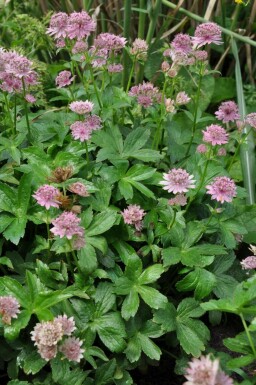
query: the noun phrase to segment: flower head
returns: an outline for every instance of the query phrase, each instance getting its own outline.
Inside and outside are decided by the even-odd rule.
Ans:
[[[231,202],[232,200],[236,195],[236,186],[233,180],[225,176],[221,177],[216,177],[214,180],[211,184],[206,186],[207,192],[207,194],[210,194],[212,199],[216,200],[222,203],[227,202]]]
[[[256,114],[255,112],[253,113],[248,114],[245,118],[245,122],[255,129],[256,129]]]
[[[209,356],[202,356],[198,359],[194,358],[189,362],[189,366],[186,370],[185,376],[187,380],[183,385],[215,385],[216,378],[219,366],[219,360],[211,360]]]
[[[87,42],[81,41],[83,40],[77,40],[75,44],[72,49],[72,53],[74,54],[83,53],[88,49],[88,45]]]
[[[26,94],[25,97],[25,99],[27,102],[32,104],[36,102],[36,98],[31,94]]]
[[[168,201],[169,204],[173,206],[174,205],[185,206],[187,203],[187,197],[183,194],[178,194],[173,198],[172,198],[169,200]]]
[[[191,99],[186,93],[187,92],[181,91],[183,92],[179,92],[176,97],[176,104],[179,105],[184,105],[189,103]]]
[[[232,101],[228,101],[221,103],[221,104],[215,114],[218,120],[220,120],[224,123],[226,123],[230,121],[234,121],[240,118],[240,116],[238,111],[238,107],[236,103]]]
[[[58,197],[60,193],[58,189],[52,186],[48,185],[44,185],[40,187],[39,187],[37,191],[32,196],[36,199],[38,204],[42,206],[46,207],[47,211],[50,207],[54,207],[59,208],[59,204]]]
[[[79,12],[75,12],[71,13],[68,20],[67,31],[67,35],[69,39],[75,39],[80,40],[90,35],[96,28],[96,22],[91,18],[87,12],[83,11]]]
[[[242,260],[240,263],[243,269],[248,270],[252,269],[256,269],[256,257],[255,255],[253,256],[249,256]]]
[[[123,71],[123,65],[121,64],[109,64],[107,68],[109,73],[118,73]]]
[[[59,349],[69,361],[73,361],[78,362],[83,358],[83,354],[85,350],[81,348],[83,342],[77,338],[73,337],[68,337],[60,347]]]
[[[196,28],[194,37],[192,37],[192,41],[197,48],[198,48],[204,45],[213,43],[217,45],[218,45],[222,44],[221,37],[221,30],[219,26],[215,23],[211,22],[207,23],[200,24],[197,28]]]
[[[55,236],[60,236],[60,238],[66,237],[68,239],[72,239],[73,236],[84,236],[84,230],[83,228],[79,226],[81,219],[77,217],[75,213],[69,212],[64,212],[51,223],[55,226],[51,229],[51,231]]]
[[[139,205],[130,205],[122,212],[121,213],[122,215],[126,224],[134,225],[136,229],[136,230],[140,231],[142,228],[142,220],[146,213],[145,212]]]
[[[98,35],[94,41],[94,47],[99,50],[100,49],[106,49],[109,51],[119,50],[123,48],[127,42],[125,38],[109,33],[102,33]]]
[[[58,12],[60,13],[53,14],[50,21],[50,25],[48,29],[47,28],[47,33],[52,36],[56,39],[63,38],[65,38],[67,34],[67,30],[68,20],[69,18],[67,14],[63,12]]]
[[[209,143],[214,146],[215,145],[219,145],[226,144],[228,141],[228,135],[223,127],[213,124],[209,126],[207,126],[205,131],[201,131],[203,132],[203,140],[208,143]]]
[[[75,101],[71,103],[70,104],[69,106],[70,110],[76,113],[81,115],[86,114],[91,112],[95,104],[87,100],[85,101]]]
[[[187,192],[190,188],[195,188],[195,183],[194,176],[187,173],[187,171],[183,169],[179,168],[178,169],[174,168],[167,173],[168,174],[163,174],[164,180],[159,183],[164,186],[163,189],[168,191],[169,192],[173,192],[174,194]]]
[[[159,91],[158,87],[154,87],[152,83],[148,82],[143,82],[143,83],[132,87],[129,92],[129,96],[137,97],[137,99],[138,103],[145,107],[148,107],[154,103],[152,102],[160,102],[161,98],[161,94]]]
[[[215,385],[234,385],[234,383],[232,379],[233,378],[231,378],[225,374],[222,370],[219,370],[217,374],[216,379]]]
[[[164,101],[165,106],[166,110],[166,112],[170,113],[174,113],[176,112],[175,105],[175,100],[174,100],[170,98],[166,98]]]
[[[37,348],[38,348],[38,352],[41,357],[42,358],[47,361],[48,361],[56,357],[57,353],[57,345],[53,345],[49,346],[50,345],[44,345],[40,344]]]
[[[189,35],[181,33],[180,33],[176,35],[171,44],[172,48],[176,51],[178,51],[182,52],[186,54],[190,53],[192,51],[192,47],[191,38]]]
[[[62,316],[60,315],[55,318],[55,321],[61,324],[62,328],[63,335],[70,336],[74,330],[76,330],[74,319],[73,317],[68,318],[66,314],[65,314]]]
[[[148,45],[146,41],[142,39],[138,38],[133,42],[132,46],[130,50],[130,54],[137,57],[138,59],[142,60],[146,60],[147,57]]]
[[[91,133],[92,131],[84,121],[77,121],[70,126],[71,132],[72,135],[74,139],[79,140],[82,142],[83,142],[90,139],[91,137]]]
[[[205,144],[201,144],[197,146],[196,151],[199,153],[206,153],[207,151],[207,146]]]
[[[85,197],[89,196],[89,194],[86,187],[83,183],[79,182],[77,182],[68,186],[67,189],[73,193],[74,193],[80,196]]]
[[[20,307],[19,303],[15,297],[11,296],[0,296],[0,314],[2,317],[2,322],[8,325],[12,324],[11,323],[11,318],[17,318],[17,316],[20,312],[19,307]]]
[[[64,334],[63,332],[62,323],[55,319],[52,321],[42,322],[35,325],[34,329],[31,333],[31,340],[34,341],[35,345],[38,346],[42,345],[46,346],[50,346],[57,345],[58,341],[60,341],[62,338]]]
[[[71,84],[74,79],[74,78],[71,73],[72,72],[64,70],[59,73],[55,80],[55,82],[57,86],[57,88],[61,88]]]

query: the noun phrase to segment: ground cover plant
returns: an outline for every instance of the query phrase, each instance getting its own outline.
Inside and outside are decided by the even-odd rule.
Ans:
[[[186,33],[181,30],[168,39],[153,39],[157,13],[152,16],[147,39],[129,37],[130,15],[127,1],[123,35],[97,29],[98,9],[90,11],[91,3],[80,10],[57,9],[40,22],[28,15],[32,32],[38,36],[30,55],[16,38],[22,33],[18,24],[26,26],[26,16],[20,14],[10,27],[15,38],[15,49],[8,43],[0,49],[1,151],[0,188],[0,228],[2,236],[0,246],[0,358],[1,384],[14,385],[103,385],[107,384],[126,385],[143,382],[143,374],[167,358],[171,369],[165,383],[193,385],[255,385],[256,333],[255,283],[256,255],[256,208],[254,202],[254,134],[256,127],[256,112],[243,89],[239,53],[239,42],[234,31],[229,32],[214,21],[198,23]],[[236,81],[211,67],[209,57],[224,51],[227,37],[234,60]],[[220,347],[213,342],[215,328],[230,330]],[[161,2],[156,1],[153,8],[156,13]],[[242,36],[248,44],[256,43]]]

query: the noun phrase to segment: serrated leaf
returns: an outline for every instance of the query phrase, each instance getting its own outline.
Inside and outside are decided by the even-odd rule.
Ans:
[[[161,352],[160,348],[149,338],[145,335],[141,333],[138,333],[138,338],[140,341],[142,350],[149,358],[160,361]]]
[[[158,324],[160,324],[165,331],[168,332],[172,331],[176,329],[176,318],[177,312],[173,304],[168,302],[165,306],[165,308],[157,310],[154,314],[153,320]]]
[[[39,372],[47,363],[48,362],[43,359],[42,359],[36,350],[29,351],[25,351],[23,350],[19,355],[17,358],[18,365],[21,366],[26,374],[35,374]]]
[[[116,211],[115,211],[108,209],[98,214],[94,217],[94,218],[92,222],[87,230],[87,236],[89,236],[89,237],[101,234],[105,232],[111,228],[115,222],[117,214]]]
[[[127,179],[131,185],[141,192],[141,193],[149,198],[155,199],[155,195],[154,194],[151,190],[141,183],[136,181],[132,179]]]
[[[195,299],[202,299],[211,293],[211,292],[215,286],[216,286],[217,282],[215,275],[205,269],[197,268],[195,270],[191,272],[184,278],[176,284],[176,288],[180,291],[186,292],[187,291],[195,290]]]
[[[151,306],[150,307],[155,309],[164,308],[166,304],[168,301],[166,297],[157,290],[151,287],[143,286],[139,286],[137,289],[137,290],[141,297],[147,305]]]
[[[142,148],[147,141],[150,135],[150,131],[145,129],[144,127],[140,127],[130,132],[126,138],[124,144],[123,152],[123,156],[128,156],[135,151],[136,151]]]
[[[18,244],[21,238],[23,238],[25,231],[27,220],[26,216],[24,214],[24,217],[19,218],[15,218],[10,224],[4,232],[3,234],[6,239],[9,240],[16,245]]]
[[[115,352],[120,352],[124,350],[126,343],[125,345],[124,337],[126,336],[124,324],[120,314],[116,312],[117,313],[109,313],[102,316],[95,321],[94,320],[93,330],[95,329],[98,333],[101,340],[110,351]]]
[[[88,243],[86,243],[86,245],[81,249],[77,252],[79,267],[84,274],[89,274],[91,273],[97,268],[98,264],[96,253],[94,247]]]
[[[117,360],[113,359],[107,363],[103,364],[97,369],[95,377],[95,385],[104,385],[110,383],[112,383],[116,366],[116,361]]]
[[[138,282],[140,285],[152,283],[158,280],[163,272],[164,272],[164,269],[162,265],[160,264],[155,264],[145,269],[140,276],[138,280]]]
[[[142,349],[141,348],[141,344],[138,338],[137,339],[137,335],[136,335],[128,340],[127,348],[126,348],[124,353],[125,353],[128,360],[132,363],[138,361],[140,357]]]
[[[136,290],[135,289],[131,289],[129,293],[124,300],[121,310],[122,317],[126,320],[131,319],[129,318],[134,317],[138,310],[139,306],[139,296]]]

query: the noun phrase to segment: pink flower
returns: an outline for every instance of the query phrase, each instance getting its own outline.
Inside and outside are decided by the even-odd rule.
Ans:
[[[202,356],[198,359],[194,358],[189,362],[189,366],[186,370],[185,378],[188,380],[182,385],[215,385],[217,375],[219,366],[219,360],[214,360],[212,361],[209,356]]]
[[[67,189],[72,192],[80,196],[85,197],[89,196],[89,194],[86,187],[83,183],[77,182],[68,186]]]
[[[68,71],[64,70],[59,73],[55,80],[56,85],[59,86],[56,88],[61,88],[71,84],[75,77],[72,77],[72,75],[70,71]]]
[[[109,73],[118,73],[123,71],[123,65],[121,64],[112,64],[107,67]]]
[[[132,46],[130,50],[130,54],[137,57],[138,59],[142,60],[146,60],[147,57],[148,45],[146,41],[142,39],[138,38],[133,42]]]
[[[169,192],[173,192],[174,194],[187,192],[190,188],[195,188],[195,184],[194,176],[187,173],[187,171],[183,169],[179,168],[178,169],[174,168],[167,173],[168,174],[163,174],[164,180],[160,182],[159,183],[164,186],[163,189],[168,191]]]
[[[48,29],[47,28],[47,33],[52,36],[56,39],[61,38],[65,38],[67,35],[67,30],[68,20],[69,18],[67,14],[63,12],[60,12],[53,15],[52,16],[50,21],[50,25]]]
[[[206,186],[207,192],[207,194],[209,194],[212,196],[211,199],[214,199],[222,203],[227,202],[231,202],[234,196],[235,198],[236,194],[236,186],[233,180],[225,176],[221,177],[216,177],[213,182],[209,185]]]
[[[218,370],[220,371],[217,373],[215,385],[234,385],[234,383],[232,379],[233,378],[231,378],[225,374],[222,370]]]
[[[215,23],[211,22],[207,23],[200,24],[197,28],[196,28],[194,37],[192,37],[192,41],[197,48],[198,48],[204,45],[213,43],[217,45],[218,45],[222,44],[221,37],[221,30],[219,26]]]
[[[12,61],[6,64],[5,71],[8,73],[12,74],[16,77],[21,79],[21,78],[25,77],[30,74],[32,70],[31,65],[32,67],[32,62],[25,57],[21,56],[22,55],[17,55]]]
[[[87,42],[81,41],[80,40],[76,42],[72,49],[72,53],[74,54],[83,53],[88,49],[88,45]]]
[[[86,244],[84,236],[74,236],[72,240],[72,246],[74,250],[78,250],[82,249],[85,245]]]
[[[167,72],[170,68],[170,64],[166,61],[163,61],[161,65],[161,68],[163,72]]]
[[[241,118],[240,117],[238,110],[238,107],[236,103],[232,101],[228,101],[221,103],[221,104],[215,114],[218,120],[220,120],[224,123],[226,123],[230,121],[234,121]]]
[[[122,215],[125,223],[127,224],[134,225],[136,229],[136,230],[140,231],[142,228],[142,220],[146,213],[145,212],[139,205],[130,205],[122,212],[121,213]]]
[[[252,127],[256,129],[256,114],[255,112],[253,113],[248,114],[245,118],[245,122],[251,126]]]
[[[198,144],[196,151],[199,153],[206,153],[207,151],[207,146],[204,144],[200,144],[199,146]]]
[[[256,256],[249,256],[247,257],[240,262],[241,265],[243,269],[249,270],[252,269],[256,269]]]
[[[20,312],[19,307],[20,307],[19,303],[15,297],[11,296],[0,296],[0,314],[2,317],[2,322],[8,325],[11,325],[11,319],[13,318],[17,318],[17,316]]]
[[[65,211],[67,212],[64,212],[58,217],[54,220],[53,219],[52,223],[54,226],[51,230],[52,233],[56,236],[60,236],[60,238],[66,237],[67,239],[71,239],[75,235],[82,236],[80,237],[84,236],[84,230],[83,228],[79,226],[81,219],[77,217],[74,213]]]
[[[63,332],[62,326],[61,322],[58,321],[57,322],[55,318],[53,321],[42,322],[35,325],[34,329],[31,333],[31,340],[34,341],[35,345],[38,346],[42,345],[46,346],[50,346],[57,345],[57,344],[62,338],[64,333]]]
[[[91,115],[87,117],[85,122],[89,130],[93,131],[97,130],[101,128],[101,124],[102,122],[100,117],[96,115]]]
[[[179,105],[184,105],[189,103],[191,99],[186,93],[186,92],[182,91],[184,92],[179,92],[176,97],[176,104]]]
[[[44,185],[38,188],[38,189],[33,196],[37,201],[38,204],[42,206],[46,207],[47,211],[50,207],[54,207],[59,208],[58,196],[60,193],[58,189],[52,186],[48,185]]]
[[[32,104],[36,102],[36,98],[31,94],[26,94],[25,97],[25,99],[27,102]]]
[[[225,147],[224,149],[223,147],[219,149],[217,153],[218,156],[226,156],[227,153]]]
[[[77,121],[70,126],[71,132],[72,135],[74,139],[79,140],[82,142],[86,141],[84,140],[89,140],[91,137],[91,133],[92,131],[84,121]]]
[[[193,52],[193,56],[197,59],[195,60],[202,61],[206,61],[208,57],[208,55],[207,51],[200,50],[196,50],[194,51]]]
[[[173,206],[174,205],[185,206],[187,203],[187,197],[183,194],[177,194],[175,197],[169,200],[168,201],[169,204]]]
[[[153,84],[149,82],[143,82],[143,83],[132,87],[129,92],[128,95],[130,96],[137,97],[137,102],[145,107],[148,107],[154,103],[152,102],[158,102],[158,104],[161,100],[161,93],[160,93],[158,88],[153,86]]]
[[[170,98],[166,98],[164,102],[166,110],[166,112],[171,113],[175,113],[176,111],[175,106],[175,102],[174,100]]]
[[[100,68],[106,65],[108,56],[108,50],[104,48],[98,50],[94,47],[92,47],[89,51],[93,58],[92,62],[92,66],[95,68]]]
[[[226,132],[224,128],[218,125],[213,124],[211,125],[206,127],[206,131],[202,131],[203,133],[203,140],[208,143],[209,143],[214,146],[215,145],[219,145],[226,144],[228,141],[228,136],[229,136]]]
[[[58,39],[57,39],[55,43],[56,48],[64,48],[66,45],[66,43],[64,39],[62,38]]]
[[[86,114],[92,111],[93,107],[94,107],[94,103],[91,102],[87,100],[85,101],[75,101],[71,103],[70,104],[69,106],[70,110],[76,113],[81,115]]]
[[[74,319],[73,317],[68,318],[66,314],[62,315],[64,316],[60,316],[60,315],[55,318],[55,321],[60,323],[62,327],[62,329],[63,335],[70,336],[74,330],[76,330]]]
[[[38,352],[41,357],[42,358],[47,361],[48,361],[56,357],[57,353],[57,345],[47,346],[49,345],[44,345],[40,344],[38,347]]]
[[[67,31],[67,35],[69,39],[75,39],[80,40],[90,35],[96,28],[96,22],[89,16],[87,12],[83,11],[79,12],[74,12],[70,14],[68,21]]]
[[[189,35],[181,33],[180,33],[176,35],[171,44],[172,48],[176,51],[180,51],[186,54],[190,53],[192,51],[192,47],[191,38]]]
[[[125,38],[109,33],[102,33],[98,35],[94,41],[94,47],[97,49],[107,49],[108,51],[117,50],[123,49],[126,43],[127,42]]]
[[[69,361],[73,361],[78,362],[83,358],[83,354],[85,350],[81,348],[83,342],[77,338],[73,337],[68,337],[60,347],[59,349]]]

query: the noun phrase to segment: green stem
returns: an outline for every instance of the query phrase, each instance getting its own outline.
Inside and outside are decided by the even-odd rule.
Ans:
[[[173,226],[175,222],[176,218],[176,210],[174,210],[174,215],[172,220],[169,226],[168,225],[168,230],[170,230]]]
[[[152,6],[152,16],[150,22],[146,39],[147,43],[150,44],[153,37],[157,21],[158,16],[160,12],[162,0],[156,0],[154,6]]]
[[[67,261],[70,271],[72,274],[73,276],[74,272],[71,261],[69,253],[66,252],[65,255],[66,253],[66,257]]]
[[[93,71],[91,64],[89,64],[89,68],[92,82],[93,82],[93,86],[95,91],[96,97],[100,108],[101,110],[103,106],[102,105],[102,101],[101,103],[100,97],[99,95],[97,86],[95,82]]]
[[[136,60],[136,57],[135,57],[132,62],[132,66],[129,77],[126,89],[126,93],[128,93],[130,87],[133,74]]]
[[[23,77],[22,79],[23,90],[24,104],[25,114],[27,126],[28,132],[28,138],[30,142],[31,138],[31,133],[29,120],[28,113],[27,103],[25,98],[26,92],[25,84],[24,79]]]
[[[153,141],[152,145],[153,149],[154,147],[157,151],[160,143],[161,146],[162,138],[163,124],[163,118],[165,111],[164,98],[165,100],[165,94],[167,83],[167,77],[165,77],[165,79],[162,94],[161,103],[161,107],[160,118],[159,118],[157,127]]]
[[[239,315],[243,324],[247,337],[253,353],[254,355],[255,358],[256,356],[256,352],[253,341],[252,340],[251,336],[246,323],[242,313],[239,313]]]
[[[193,122],[192,133],[190,141],[185,155],[186,158],[189,154],[190,149],[193,143],[195,133],[197,122],[197,118],[199,103],[200,95],[201,91],[201,87],[203,75],[202,66],[203,68],[203,63],[201,63],[199,73],[199,79],[197,91],[196,96],[195,105],[194,118]]]
[[[139,17],[138,33],[138,37],[142,39],[144,39],[145,27],[146,14],[147,15],[145,12],[140,12]],[[139,8],[142,10],[146,9],[146,1],[144,0],[140,0],[139,3]]]
[[[17,101],[16,94],[15,92],[14,99],[14,134],[16,134],[16,130],[17,116]]]
[[[6,108],[8,117],[9,117],[10,125],[11,126],[13,135],[15,134],[14,126],[12,118],[12,116],[11,112],[8,98],[5,92],[4,93],[5,104]]]
[[[132,8],[132,0],[126,0],[124,3],[124,27],[123,36],[129,41],[131,24]],[[124,66],[123,72],[123,76],[122,81],[124,91],[127,87],[129,72],[130,62],[130,58],[128,53],[127,50],[124,50],[123,55],[123,68]]]
[[[162,0],[162,3],[170,8],[175,9],[179,12],[184,14],[193,19],[202,23],[207,22],[209,21],[181,7],[177,8],[177,5],[172,3],[172,2],[166,0]],[[256,47],[256,42],[249,38],[237,33],[225,28],[220,26],[221,29],[224,34],[228,35],[237,39],[247,44],[249,44],[255,47]]]
[[[89,154],[87,142],[85,141],[86,155],[87,165],[89,166],[90,163]]]
[[[245,133],[244,137],[240,139],[240,140],[234,154],[231,159],[231,161],[227,168],[228,173],[230,171],[233,164],[234,163],[239,152],[241,147],[244,143],[251,132],[252,130],[252,128],[250,128],[247,133]]]

